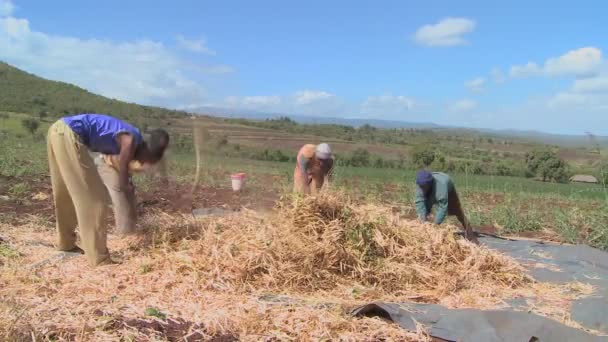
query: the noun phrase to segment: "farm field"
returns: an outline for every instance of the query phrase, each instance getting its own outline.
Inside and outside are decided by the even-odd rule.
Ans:
[[[600,3],[511,3],[507,6],[478,2],[267,2],[235,1],[113,2],[0,0],[0,342],[520,342],[608,342],[608,63],[606,39],[608,28]]]
[[[586,147],[561,147],[454,131],[351,129],[340,126],[300,125],[284,119],[260,121],[165,115],[135,122],[144,130],[164,126],[171,134],[171,147],[167,156],[169,180],[167,185],[152,174],[135,175],[138,219],[137,234],[123,238],[114,232],[114,217],[109,213],[109,247],[116,264],[92,269],[81,255],[55,252],[55,221],[44,133],[58,115],[36,115],[26,112],[0,111],[0,314],[0,335],[12,341],[186,341],[331,340],[378,340],[437,341],[423,325],[409,331],[378,317],[352,317],[353,309],[371,302],[407,302],[439,304],[447,308],[497,309],[506,303],[526,297],[525,310],[583,332],[600,335],[605,332],[575,322],[569,310],[596,293],[593,285],[577,279],[557,285],[531,279],[527,270],[531,267],[555,267],[521,262],[484,247],[474,246],[458,237],[458,224],[452,217],[441,227],[417,222],[414,206],[416,154],[436,159],[429,168],[449,169],[473,227],[479,234],[562,244],[585,244],[608,251],[608,194],[602,184],[544,182],[524,175],[526,154],[538,148],[550,148],[570,164],[571,172],[597,173],[604,152],[596,154]],[[304,143],[330,142],[336,156],[335,178],[329,193],[304,200],[291,194],[296,150]],[[198,184],[194,184],[196,165],[193,126],[202,132],[202,173]],[[230,175],[238,172],[246,173],[245,189],[237,194],[231,190]],[[432,150],[419,151],[421,146],[433,146]],[[196,213],[214,213],[219,216],[201,216]]]
[[[464,204],[470,220],[478,228],[490,233],[535,235],[570,243],[585,242],[601,248],[608,248],[608,215],[606,210],[608,195],[602,185],[572,183],[568,184],[552,183],[518,177],[464,174],[454,173],[453,177],[457,188],[464,198]],[[236,143],[258,150],[276,145],[293,156],[301,144],[309,141],[314,142],[329,141],[338,155],[342,153],[342,146],[350,146],[352,151],[354,144],[338,143],[316,136],[299,137],[288,144],[270,141],[286,138],[285,134],[274,131],[221,123],[216,119],[207,118],[197,122],[207,129],[209,139],[204,144],[201,186],[228,192],[231,173],[243,172],[247,174],[247,191],[254,193],[261,191],[268,196],[264,201],[268,207],[292,186],[293,161],[275,162],[236,157],[211,148],[219,137],[227,137],[228,145]],[[45,122],[36,135],[32,136],[21,127],[20,120],[28,115],[12,113],[10,118],[3,121],[5,143],[0,165],[3,182],[0,191],[13,200],[31,202],[31,198],[42,187],[49,190],[45,143],[43,134],[49,123]],[[415,167],[401,169],[345,166],[335,169],[335,187],[363,198],[376,200],[387,204],[404,208],[414,218],[413,198],[415,189],[414,181]],[[170,172],[175,189],[167,189],[166,197],[178,197],[193,181],[196,166],[193,146],[174,146],[169,155]],[[183,119],[174,122],[169,126],[176,134],[189,135],[187,125],[192,119]],[[136,180],[143,196],[147,190],[156,191],[146,176]],[[379,147],[375,150],[364,144],[358,144],[369,149],[373,156],[383,148],[390,151],[391,147]],[[46,204],[50,208],[50,196]],[[2,215],[9,215],[7,210]],[[249,135],[238,135],[243,132]]]
[[[417,224],[413,204],[415,167],[393,168],[338,166],[330,194],[301,201],[291,196],[293,160],[277,161],[262,160],[234,153],[236,144],[252,156],[264,150],[280,148],[286,157],[294,154],[301,143],[329,141],[340,156],[362,148],[387,158],[408,155],[406,148],[351,142],[311,135],[288,140],[289,133],[222,122],[218,119],[204,118],[196,123],[204,128],[201,181],[194,189],[195,159],[191,131],[192,119],[171,120],[168,126],[176,140],[168,154],[169,184],[163,184],[147,174],[135,177],[139,219],[137,235],[125,238],[117,236],[110,227],[109,247],[118,264],[97,269],[89,268],[82,257],[54,252],[54,214],[49,181],[44,133],[51,121],[45,118],[33,135],[21,123],[31,115],[10,113],[2,121],[2,155],[0,159],[0,213],[1,313],[14,319],[0,320],[0,334],[16,341],[41,340],[110,340],[145,341],[210,340],[214,341],[319,339],[432,341],[425,327],[412,332],[379,318],[351,317],[351,310],[370,301],[437,303],[449,308],[492,309],[513,298],[528,297],[531,312],[578,329],[601,335],[571,320],[569,309],[578,300],[594,294],[592,286],[580,281],[558,286],[531,280],[517,262],[455,238],[457,223],[451,219],[443,228]],[[602,185],[549,183],[527,178],[453,173],[454,180],[474,229],[481,233],[567,243],[583,243],[608,250],[608,222],[606,192]],[[409,248],[411,268],[381,267],[390,257],[369,252],[376,242],[368,238],[380,232],[390,235],[395,248]],[[457,271],[463,264],[433,265],[434,259],[466,260],[474,255],[484,261],[473,269]],[[243,171],[247,174],[245,190],[235,194],[230,187],[230,174]],[[330,243],[329,237],[310,240],[310,229],[346,239]],[[300,217],[314,207],[322,219],[300,224]],[[195,217],[197,209],[220,211],[220,217]],[[352,213],[347,216],[325,217],[325,212]],[[401,277],[410,277],[406,287],[399,287]],[[458,274],[474,274],[472,278],[457,280]],[[429,245],[437,254],[426,260]],[[345,266],[361,271],[343,271]]]

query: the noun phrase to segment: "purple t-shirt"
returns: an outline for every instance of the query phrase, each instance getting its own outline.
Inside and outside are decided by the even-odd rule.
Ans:
[[[101,114],[79,114],[81,115],[68,116],[61,119],[82,139],[82,142],[92,151],[107,154],[119,154],[120,148],[116,138],[121,133],[127,133],[132,135],[137,146],[143,141],[140,131],[135,127],[117,118]]]

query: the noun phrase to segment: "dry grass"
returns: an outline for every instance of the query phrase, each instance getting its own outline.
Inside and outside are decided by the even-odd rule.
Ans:
[[[379,319],[349,317],[348,310],[370,301],[415,301],[440,303],[450,307],[495,308],[504,304],[504,300],[517,297],[535,298],[531,301],[532,311],[572,324],[564,309],[574,297],[593,290],[579,284],[567,289],[533,282],[518,263],[507,257],[455,237],[452,230],[400,220],[387,208],[351,203],[345,195],[326,195],[285,200],[276,212],[263,216],[249,210],[226,217],[197,220],[158,213],[143,218],[141,235],[126,240],[110,235],[110,249],[121,264],[92,268],[80,257],[50,263],[34,269],[26,267],[50,256],[53,231],[32,224],[16,228],[0,223],[0,232],[21,255],[6,261],[0,269],[0,335],[23,340],[51,338],[69,340],[174,340],[187,335],[194,339],[229,335],[244,340],[428,340],[424,330],[409,332]],[[262,299],[269,295],[287,295],[288,300],[275,302]]]
[[[213,280],[232,288],[245,289],[249,287],[310,293],[359,284],[366,288],[374,288],[374,294],[415,297],[425,301],[437,302],[445,296],[465,290],[490,287],[509,289],[532,282],[520,265],[508,258],[455,237],[451,229],[441,229],[411,221],[402,221],[393,217],[389,209],[368,205],[360,206],[349,202],[344,196],[322,195],[316,197],[296,198],[292,204],[285,204],[275,217],[258,217],[254,214],[235,216],[207,222],[195,252],[201,259],[197,265],[203,272],[214,275]]]

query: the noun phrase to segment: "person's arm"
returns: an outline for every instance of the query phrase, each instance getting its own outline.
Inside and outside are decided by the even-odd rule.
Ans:
[[[428,214],[428,210],[426,204],[426,199],[422,191],[419,187],[417,187],[415,199],[416,210],[418,218],[422,221],[425,222],[427,219]]]
[[[435,224],[440,224],[444,222],[446,215],[447,217],[448,205],[448,201],[447,197],[438,198],[436,203],[437,207],[435,218]]]
[[[299,155],[297,160],[300,172],[301,172],[302,177],[308,179],[308,173],[307,171],[310,163],[310,159],[302,155]]]
[[[120,146],[120,150],[118,158],[119,174],[119,182],[121,191],[130,191],[132,188],[132,183],[130,182],[129,171],[129,164],[133,158],[135,153],[136,145],[135,140],[132,135],[128,134],[120,134],[117,138]]]
[[[333,158],[329,161],[327,162],[331,163],[331,164],[328,171],[324,177],[324,186],[325,188],[329,188],[331,184],[332,181],[333,183],[333,172],[335,164],[335,160]]]

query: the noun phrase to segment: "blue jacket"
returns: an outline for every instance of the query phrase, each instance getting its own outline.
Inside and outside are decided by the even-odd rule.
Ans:
[[[117,118],[111,116],[100,114],[81,114],[79,115],[69,116],[62,119],[81,139],[83,143],[92,151],[110,155],[119,154],[120,148],[117,140],[117,136],[122,133],[126,133],[133,136],[136,145],[139,145],[143,140],[140,131],[135,127]]]

